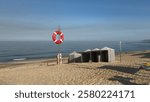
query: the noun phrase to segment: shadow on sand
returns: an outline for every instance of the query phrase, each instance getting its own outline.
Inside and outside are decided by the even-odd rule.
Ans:
[[[98,69],[108,69],[121,72],[129,74],[133,74],[139,76],[140,76],[142,75],[140,75],[136,73],[140,70],[139,69],[130,67],[116,66],[109,66],[105,65],[107,66],[98,67]],[[112,76],[114,77],[107,79],[113,81],[118,81],[124,85],[145,85],[146,83],[137,84],[137,83],[132,82],[130,81],[134,79],[133,78],[121,76]],[[142,76],[144,75],[141,76],[146,78],[148,77],[146,76]]]
[[[130,74],[134,74],[138,72],[139,70],[140,69],[130,67],[116,66],[109,66],[105,65],[107,66],[98,67],[98,69],[108,69],[117,71]]]
[[[142,53],[134,54],[131,56],[141,56],[141,58],[150,58],[150,52],[144,52]]]
[[[133,80],[133,78],[124,77],[120,76],[115,76],[112,78],[107,79],[113,81],[118,81],[124,85],[139,85],[141,84],[134,83],[129,81]]]

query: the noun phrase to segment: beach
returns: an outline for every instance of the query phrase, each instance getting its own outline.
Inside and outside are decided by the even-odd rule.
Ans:
[[[88,63],[69,63],[67,62],[67,58],[64,58],[63,63],[64,64],[57,65],[55,59],[36,60],[24,61],[19,61],[3,63],[0,63],[0,84],[3,85],[142,85],[149,85],[150,83],[150,70],[140,69],[139,71],[139,66],[143,64],[144,63],[149,63],[150,61],[150,50],[145,50],[147,51],[138,51],[126,52],[122,53],[122,61],[120,62],[119,54],[116,54],[116,61],[107,63],[106,62],[102,62],[94,63],[96,62]]]

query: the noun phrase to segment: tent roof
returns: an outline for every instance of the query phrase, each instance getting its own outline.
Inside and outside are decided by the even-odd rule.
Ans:
[[[90,52],[92,50],[88,49],[83,52]]]
[[[96,48],[91,51],[99,51],[101,49],[98,48]]]
[[[100,50],[109,50],[113,48],[105,47]]]
[[[73,51],[73,52],[68,55],[70,55],[81,54],[76,52],[77,51]]]

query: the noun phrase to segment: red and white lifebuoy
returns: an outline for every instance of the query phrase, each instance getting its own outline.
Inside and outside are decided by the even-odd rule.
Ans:
[[[59,44],[63,43],[64,39],[64,34],[60,31],[55,31],[52,36],[52,40],[53,40],[55,44]],[[58,40],[56,37],[58,34],[60,36]]]

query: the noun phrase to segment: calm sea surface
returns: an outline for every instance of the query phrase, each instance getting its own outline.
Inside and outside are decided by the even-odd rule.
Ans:
[[[30,59],[38,59],[51,58],[56,56],[58,50],[58,46],[53,43],[54,42],[44,41],[19,41],[0,41],[0,62],[3,62],[12,61],[15,59],[29,60]],[[60,52],[62,52],[64,56],[66,56],[70,53],[74,51],[83,51],[89,49],[100,48],[107,47],[105,46],[115,49],[117,53],[119,50],[119,42],[115,41],[65,41],[60,47]],[[125,51],[150,50],[150,43],[134,42],[122,42],[122,50]]]

